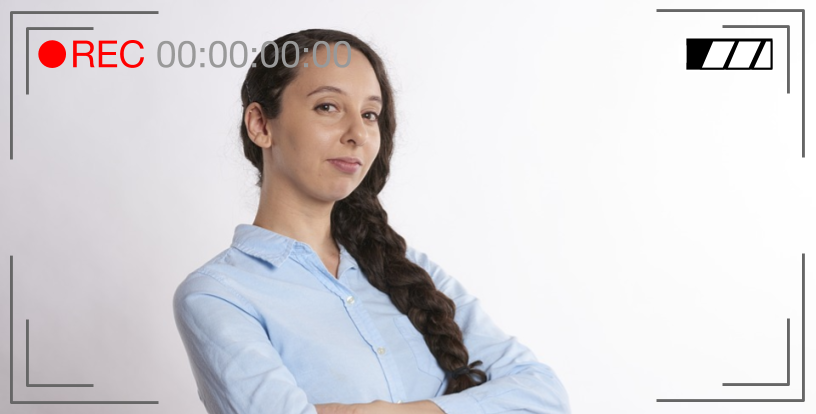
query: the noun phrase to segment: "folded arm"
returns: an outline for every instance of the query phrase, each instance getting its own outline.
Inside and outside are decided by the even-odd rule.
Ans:
[[[444,272],[440,266],[428,259],[426,254],[410,249],[407,255],[430,273],[438,289],[453,299],[456,305],[455,320],[463,331],[464,341],[470,356],[470,362],[481,360],[484,364],[476,367],[486,372],[489,381],[454,394],[438,396],[428,399],[448,414],[492,414],[505,412],[539,414],[567,414],[571,413],[567,394],[563,385],[550,367],[538,361],[530,349],[519,342],[516,337],[508,335],[498,327],[480,305],[479,299],[468,293],[461,283]]]

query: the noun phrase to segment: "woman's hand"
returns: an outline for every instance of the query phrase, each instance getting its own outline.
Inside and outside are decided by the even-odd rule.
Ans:
[[[361,404],[342,404],[338,403],[322,404],[316,405],[318,414],[445,414],[437,405],[430,401],[425,400],[408,403],[396,404],[381,400],[376,400],[372,402]]]
[[[316,406],[318,414],[396,414],[399,412],[393,410],[392,406],[397,406],[397,404],[393,404],[383,400],[376,400],[372,402],[361,404],[342,404],[338,403],[318,404]]]
[[[318,414],[358,414],[356,407],[359,404],[350,404],[331,403],[327,404],[316,404],[315,406]]]

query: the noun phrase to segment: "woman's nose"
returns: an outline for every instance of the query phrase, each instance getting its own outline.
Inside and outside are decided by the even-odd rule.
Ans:
[[[344,137],[344,142],[352,142],[358,146],[364,145],[367,141],[369,137],[369,131],[365,124],[365,120],[359,114],[351,117],[352,119]]]

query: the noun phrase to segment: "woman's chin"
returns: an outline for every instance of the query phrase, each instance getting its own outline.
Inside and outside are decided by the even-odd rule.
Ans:
[[[326,199],[333,201],[338,201],[344,199],[350,195],[354,191],[356,187],[346,186],[348,187],[340,187],[334,188],[330,190],[326,193]]]

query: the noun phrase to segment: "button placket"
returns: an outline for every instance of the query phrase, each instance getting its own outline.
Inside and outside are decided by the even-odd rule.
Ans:
[[[346,303],[344,306],[353,323],[358,329],[362,337],[376,353],[377,358],[380,362],[392,400],[397,396],[404,396],[404,388],[395,363],[384,346],[374,347],[378,344],[386,345],[386,343],[362,303],[357,303],[357,298],[349,285],[334,277],[322,277],[328,274],[324,266],[317,262],[317,256],[313,254],[308,256],[308,261],[315,270],[323,274],[316,278],[329,290]]]

